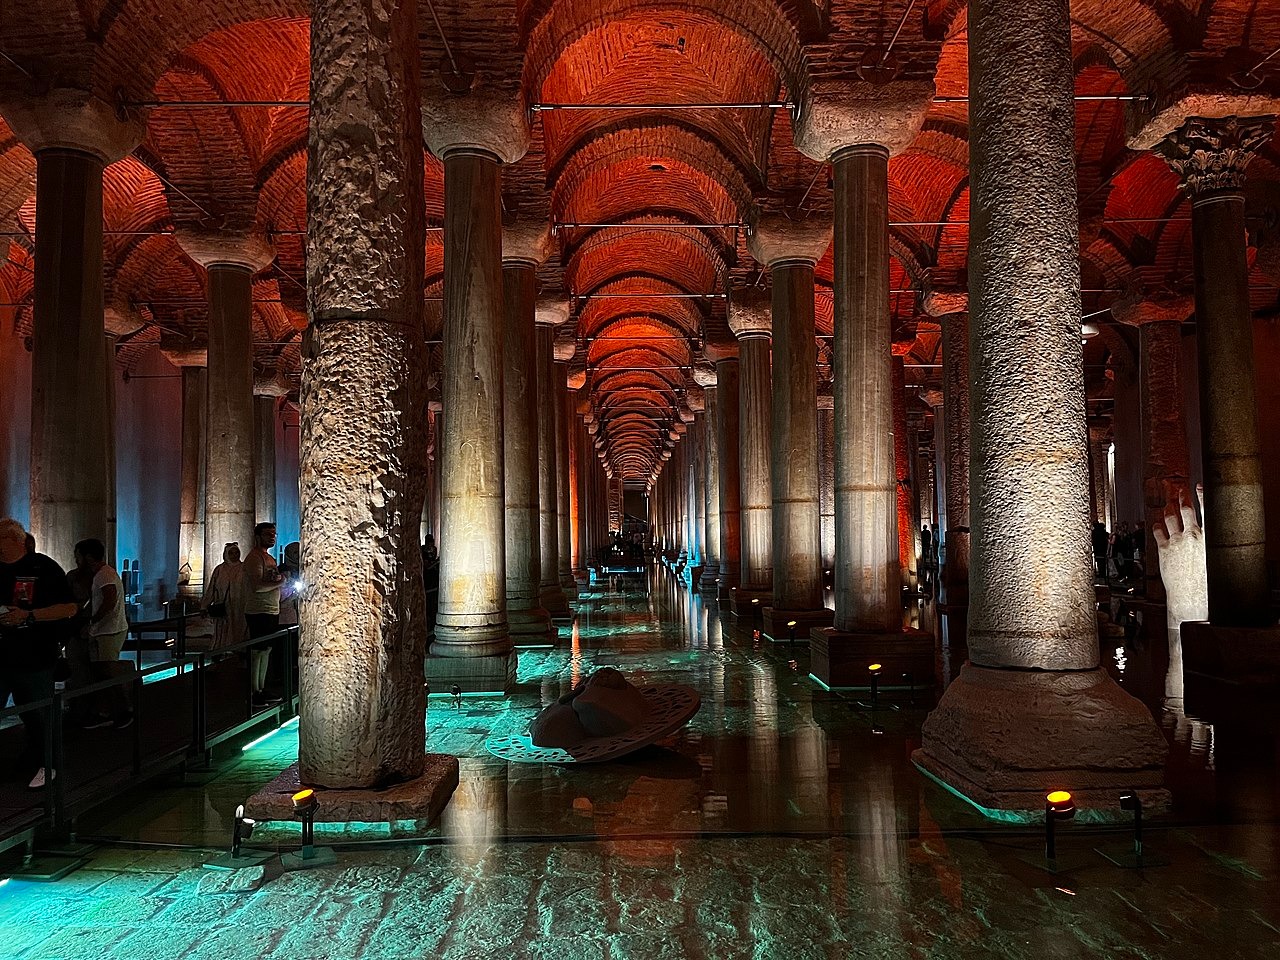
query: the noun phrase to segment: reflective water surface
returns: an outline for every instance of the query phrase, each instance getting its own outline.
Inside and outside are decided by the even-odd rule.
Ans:
[[[823,691],[809,679],[805,645],[772,644],[665,573],[593,585],[556,648],[521,652],[518,690],[509,698],[433,699],[428,712],[428,749],[460,757],[461,786],[430,836],[405,841],[367,824],[328,835],[338,848],[338,865],[310,872],[225,875],[199,870],[205,850],[228,843],[231,810],[296,757],[296,727],[285,727],[251,748],[220,758],[212,773],[142,789],[79,824],[81,835],[122,840],[99,847],[89,868],[47,887],[12,882],[0,890],[0,955],[20,957],[652,957],[1263,957],[1280,955],[1280,899],[1273,886],[1278,864],[1276,737],[1268,707],[1238,696],[1201,701],[1169,672],[1168,645],[1106,640],[1108,663],[1123,684],[1152,707],[1170,739],[1174,815],[1148,826],[1147,847],[1172,865],[1138,871],[1119,869],[1095,851],[1127,849],[1128,830],[1065,825],[1059,834],[1060,873],[1044,870],[1040,828],[999,825],[918,774],[908,760],[935,692],[922,688],[882,697]],[[484,751],[488,735],[512,731],[592,669],[608,663],[642,682],[678,681],[698,688],[704,706],[685,731],[623,760],[590,768],[508,764]],[[908,619],[938,637],[938,675],[949,679],[963,660],[963,619],[918,604]],[[289,847],[296,837],[282,829],[265,839]]]

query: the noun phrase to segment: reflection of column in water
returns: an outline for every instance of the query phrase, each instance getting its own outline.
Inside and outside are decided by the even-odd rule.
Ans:
[[[771,663],[754,661],[750,662],[751,676],[751,715],[748,736],[748,779],[753,786],[748,792],[748,805],[751,828],[773,827],[780,783],[778,757],[778,697],[776,680]]]
[[[505,763],[494,763],[476,758],[460,757],[459,785],[440,817],[440,833],[451,842],[448,847],[452,856],[466,864],[478,863],[495,840],[505,829],[507,822],[507,768]]]
[[[786,780],[792,792],[792,799],[799,810],[801,819],[797,826],[804,830],[826,830],[829,817],[827,749],[825,732],[813,722],[811,703],[797,704],[796,730],[794,734],[781,740],[787,774]]]
[[[580,680],[582,671],[581,654],[581,643],[579,622],[575,620],[572,627],[570,673],[571,685],[576,688]]]
[[[892,761],[885,749],[873,751],[859,772],[855,783],[849,785],[860,854],[857,861],[863,876],[863,887],[868,893],[868,904],[871,909],[884,912],[882,916],[871,918],[872,928],[885,930],[893,919],[891,912],[904,910],[902,893],[905,853],[904,840],[898,830],[896,791]]]

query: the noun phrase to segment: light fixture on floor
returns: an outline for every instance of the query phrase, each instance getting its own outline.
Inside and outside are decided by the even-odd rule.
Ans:
[[[796,620],[791,620],[787,622],[789,634],[789,643],[791,646],[795,646],[797,622]]]
[[[241,804],[236,807],[233,821],[232,840],[230,852],[203,863],[203,867],[214,870],[231,871],[260,865],[275,855],[270,851],[244,850],[242,844],[251,838],[256,822],[251,818],[245,817],[245,807]]]
[[[1117,866],[1128,869],[1137,869],[1170,865],[1168,860],[1148,854],[1144,849],[1143,830],[1143,819],[1144,809],[1141,797],[1135,791],[1125,791],[1119,796],[1120,810],[1133,813],[1133,833],[1132,846],[1118,845],[1097,848],[1097,852],[1103,857]]]
[[[871,701],[874,706],[878,700],[879,682],[879,677],[884,665],[878,663],[873,663],[868,666],[868,670],[870,679],[870,691]]]
[[[1056,821],[1061,820],[1072,820],[1077,810],[1072,795],[1066,790],[1056,790],[1046,794],[1045,815],[1045,857],[1051,867],[1056,866]]]
[[[305,869],[334,864],[337,858],[331,847],[316,847],[314,843],[314,820],[320,804],[313,789],[307,788],[292,795],[293,813],[300,819],[302,826],[302,844],[300,852],[286,854],[281,857],[282,865],[287,869]]]

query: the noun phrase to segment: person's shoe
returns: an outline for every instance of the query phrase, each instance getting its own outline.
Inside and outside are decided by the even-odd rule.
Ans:
[[[43,789],[46,786],[47,780],[50,781],[56,777],[56,770],[51,769],[47,771],[48,775],[46,780],[46,768],[41,767],[37,772],[28,785],[28,789],[33,790]]]
[[[121,730],[128,728],[134,723],[134,715],[133,711],[129,711],[118,716],[110,722],[114,729]]]
[[[81,729],[88,730],[99,729],[112,726],[113,722],[112,718],[102,715],[97,715],[88,719],[81,724]]]

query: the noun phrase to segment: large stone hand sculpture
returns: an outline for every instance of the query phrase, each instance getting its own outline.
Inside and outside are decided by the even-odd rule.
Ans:
[[[1180,493],[1178,508],[1167,513],[1162,526],[1157,524],[1153,532],[1158,549],[1159,569],[1167,597],[1167,627],[1175,632],[1184,621],[1204,620],[1208,618],[1206,557],[1203,531],[1197,519],[1194,507],[1188,503],[1184,492]],[[1203,514],[1203,488],[1197,485],[1197,492]]]

